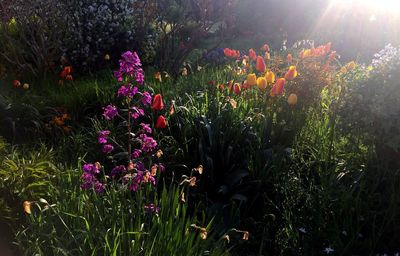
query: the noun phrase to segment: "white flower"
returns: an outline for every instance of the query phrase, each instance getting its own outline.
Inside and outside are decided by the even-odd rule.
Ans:
[[[303,227],[298,229],[300,230],[299,231],[302,233],[306,234],[307,233],[305,228]]]
[[[326,254],[330,254],[334,252],[334,249],[329,246],[330,247],[325,248],[324,251]]]

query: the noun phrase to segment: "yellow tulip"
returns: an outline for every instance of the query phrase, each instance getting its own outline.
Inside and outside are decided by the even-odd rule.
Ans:
[[[256,85],[257,83],[257,79],[256,74],[252,73],[248,75],[247,78],[247,84],[250,86]]]
[[[267,82],[272,84],[273,83],[275,82],[275,74],[271,71],[267,71],[265,75],[265,76]]]
[[[257,79],[257,87],[261,90],[265,90],[267,87],[267,79],[266,81],[265,77],[260,77],[258,78]]]

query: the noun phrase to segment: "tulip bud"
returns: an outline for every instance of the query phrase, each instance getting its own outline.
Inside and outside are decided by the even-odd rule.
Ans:
[[[297,102],[298,98],[296,94],[292,93],[289,95],[289,96],[287,101],[289,105],[293,105],[297,104]]]
[[[267,87],[267,79],[266,81],[265,77],[260,77],[258,78],[257,79],[257,87],[261,90],[265,90]]]
[[[247,84],[250,86],[256,85],[257,83],[257,78],[255,74],[253,73],[252,73],[248,75],[247,78]]]
[[[159,129],[163,129],[167,127],[167,122],[164,116],[160,115],[162,116],[159,116],[156,122],[155,127],[155,128]]]
[[[261,56],[257,56],[256,61],[256,70],[260,72],[264,73],[266,68],[265,63],[262,57]]]
[[[156,94],[153,99],[152,108],[154,110],[161,110],[165,107],[164,106],[163,100],[161,94]]]

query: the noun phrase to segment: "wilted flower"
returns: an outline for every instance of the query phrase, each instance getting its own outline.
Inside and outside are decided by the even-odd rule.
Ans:
[[[162,82],[161,72],[160,74],[160,72],[156,72],[154,75],[155,80],[160,81],[158,82]]]
[[[267,87],[267,79],[266,81],[265,77],[260,77],[258,78],[257,79],[257,87],[261,90],[265,90]]]
[[[23,204],[23,208],[25,213],[30,214],[31,214],[31,202],[29,201],[24,201]]]
[[[287,101],[289,105],[293,105],[297,104],[297,99],[298,101],[297,95],[293,93],[291,93],[288,97]]]
[[[164,116],[160,115],[157,120],[155,126],[158,129],[163,129],[167,127],[167,122]]]
[[[247,84],[250,86],[256,85],[257,83],[257,78],[256,74],[252,73],[248,75],[247,78]]]
[[[160,94],[156,94],[153,99],[152,108],[154,110],[159,110],[159,111],[163,109],[164,107],[163,98],[162,100],[162,95]]]
[[[108,54],[107,53],[104,57],[105,60],[108,61],[110,60],[110,55]]]
[[[187,76],[188,75],[188,71],[186,67],[185,67],[181,69],[181,75],[183,76]]]
[[[163,156],[163,151],[159,149],[156,153],[157,158],[161,158],[162,154]]]

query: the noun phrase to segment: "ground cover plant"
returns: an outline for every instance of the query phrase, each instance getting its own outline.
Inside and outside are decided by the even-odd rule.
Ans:
[[[301,28],[315,21],[308,19],[295,31],[277,31],[267,40],[268,28],[257,28],[262,19],[275,25],[274,15],[267,19],[261,10],[248,9],[244,6],[268,6],[269,0],[224,1],[106,1],[41,1],[5,1],[0,4],[0,33],[0,255],[123,255],[395,255],[399,253],[400,202],[399,187],[400,46],[389,44],[366,62],[353,60],[330,41],[303,40],[291,43],[289,39],[307,35]],[[318,2],[312,11],[322,8],[323,4]]]

